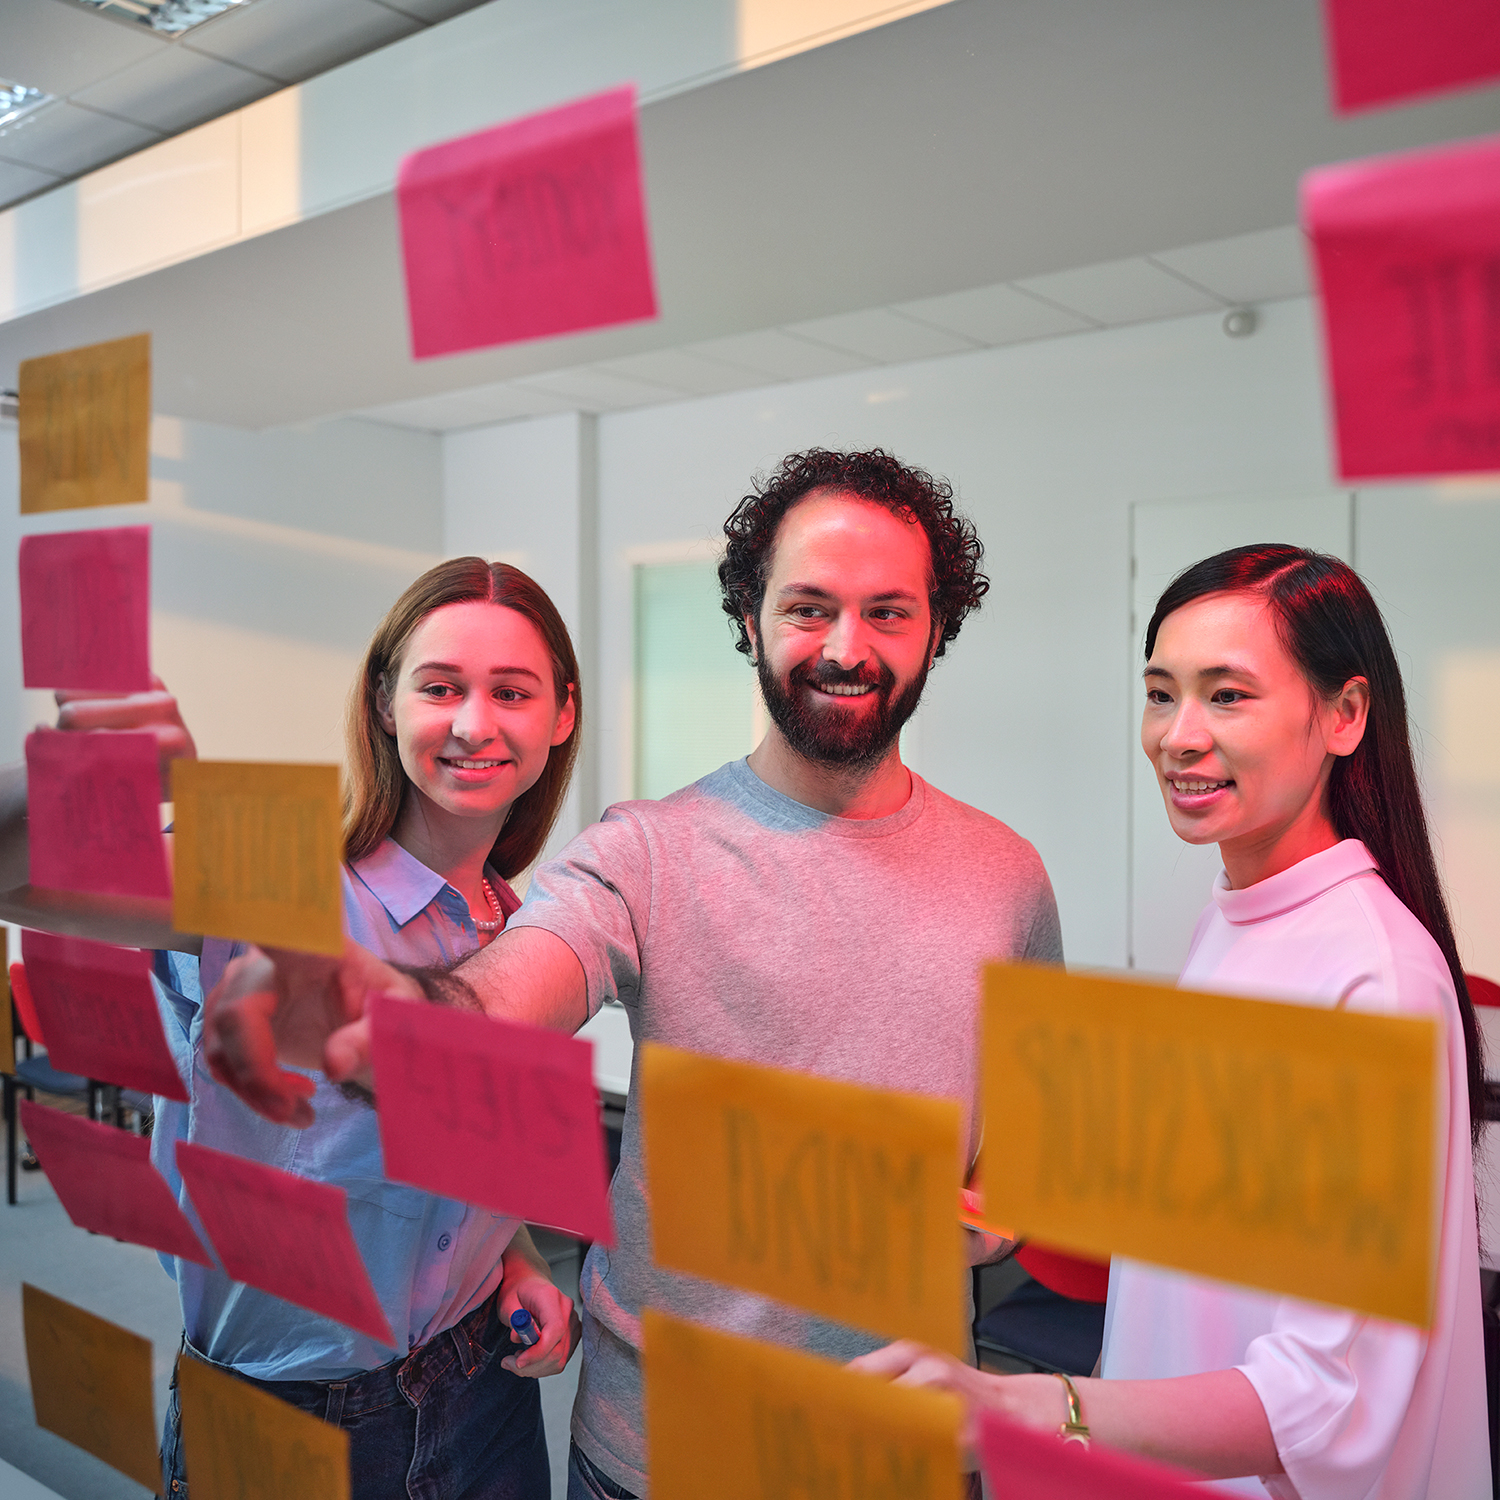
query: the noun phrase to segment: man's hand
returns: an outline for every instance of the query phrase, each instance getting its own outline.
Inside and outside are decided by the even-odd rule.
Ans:
[[[303,1128],[312,1123],[314,1113],[307,1101],[315,1088],[310,1080],[279,1065],[283,1062],[313,1070],[324,1069],[334,1081],[347,1081],[363,1072],[368,1083],[368,1028],[362,1019],[367,995],[383,991],[421,999],[421,990],[411,978],[378,959],[350,940],[340,958],[278,950],[254,950],[232,961],[205,1002],[204,1051],[212,1076],[272,1122]],[[329,1067],[324,1056],[333,1037],[341,1037],[340,1060],[349,1066]]]
[[[511,1314],[523,1307],[531,1314],[539,1338],[537,1343],[528,1348],[517,1348],[500,1362],[506,1370],[519,1375],[538,1378],[560,1373],[566,1366],[580,1337],[581,1323],[571,1299],[554,1284],[548,1275],[534,1274],[512,1282],[507,1279],[500,1289],[500,1315],[508,1327]],[[511,1340],[519,1346],[519,1340],[512,1329]]]
[[[172,800],[170,766],[174,759],[197,759],[196,746],[182,718],[178,702],[158,676],[152,675],[153,690],[129,694],[114,694],[92,690],[60,690],[54,694],[58,707],[58,729],[65,731],[122,732],[151,732],[157,741],[163,801]]]

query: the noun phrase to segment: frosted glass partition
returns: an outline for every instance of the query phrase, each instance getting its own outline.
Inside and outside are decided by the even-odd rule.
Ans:
[[[754,746],[757,701],[754,670],[734,648],[730,624],[722,610],[715,563],[706,561],[635,566],[635,796],[659,798],[748,753]]]

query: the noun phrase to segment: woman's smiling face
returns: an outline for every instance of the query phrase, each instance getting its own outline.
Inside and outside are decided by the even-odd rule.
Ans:
[[[1320,701],[1285,648],[1264,598],[1252,593],[1222,593],[1203,596],[1172,612],[1160,625],[1145,675],[1146,700],[1141,731],[1142,747],[1155,770],[1173,830],[1187,843],[1220,843],[1233,884],[1240,885],[1232,859],[1235,852],[1266,855],[1289,835],[1299,845],[1298,831],[1330,830],[1324,793],[1335,757],[1353,752],[1364,730],[1364,683],[1356,679],[1333,704]]]
[[[511,805],[542,776],[551,747],[566,740],[575,722],[572,698],[560,706],[556,701],[552,658],[537,628],[518,611],[484,601],[446,605],[425,616],[408,640],[391,693],[379,692],[376,704],[385,730],[395,737],[403,769],[415,791],[436,808],[454,816],[496,818],[497,831]]]

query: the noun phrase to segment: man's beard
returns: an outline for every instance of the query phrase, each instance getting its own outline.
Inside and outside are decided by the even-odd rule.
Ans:
[[[888,667],[871,663],[846,671],[823,659],[812,665],[800,663],[791,669],[786,684],[774,677],[763,655],[758,655],[756,664],[759,681],[768,714],[791,748],[803,758],[826,765],[857,768],[872,765],[884,756],[918,706],[928,674],[928,665],[897,694],[895,677]],[[831,685],[872,684],[877,705],[874,710],[846,712],[830,704],[827,710],[812,709],[803,699],[802,690]]]

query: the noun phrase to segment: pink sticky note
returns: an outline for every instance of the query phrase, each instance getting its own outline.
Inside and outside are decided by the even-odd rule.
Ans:
[[[1182,1472],[1115,1452],[1094,1443],[1086,1450],[1079,1443],[1062,1443],[1056,1433],[1030,1430],[987,1411],[981,1414],[981,1460],[992,1500],[1160,1500],[1209,1500],[1221,1492],[1200,1482],[1191,1482]]]
[[[656,316],[656,308],[642,183],[634,88],[624,87],[414,153],[403,161],[397,178],[413,355],[421,358]]]
[[[177,1143],[177,1163],[202,1226],[228,1276],[347,1325],[390,1347],[396,1344],[349,1227],[345,1190],[194,1143]]]
[[[212,1267],[212,1263],[165,1181],[150,1162],[150,1141],[134,1134],[23,1100],[20,1104],[21,1124],[48,1178],[73,1223],[78,1227]]]
[[[43,888],[143,897],[171,897],[171,887],[160,830],[160,775],[155,737],[146,733],[75,733],[38,729],[26,738],[31,884]]]
[[[187,1102],[190,1097],[173,1061],[150,979],[150,957],[143,951],[28,930],[23,933],[23,955],[27,985],[45,1036],[51,1062],[57,1069]]]
[[[131,692],[149,689],[149,527],[136,527],[50,533],[22,538],[19,551],[19,579],[24,687],[55,688]]]
[[[1319,169],[1307,175],[1302,184],[1303,217],[1314,244],[1340,472],[1345,479],[1500,470],[1500,366],[1495,357],[1496,271],[1500,261],[1500,138],[1475,143]]]
[[[592,1044],[559,1033],[378,995],[370,1000],[371,1050],[386,1175],[393,1179],[609,1245],[614,1243],[599,1102],[592,1078]]]
[[[1324,0],[1336,107],[1347,112],[1500,78],[1500,6],[1493,0]]]

